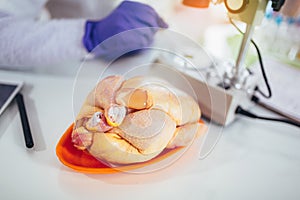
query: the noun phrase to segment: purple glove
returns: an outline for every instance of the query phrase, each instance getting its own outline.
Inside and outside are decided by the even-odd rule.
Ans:
[[[83,43],[87,50],[98,56],[108,59],[111,59],[133,51],[149,47],[153,40],[154,35],[159,28],[167,28],[168,26],[159,16],[154,9],[147,5],[141,3],[128,1],[123,1],[111,14],[99,21],[87,21],[85,27],[85,34],[83,38]]]

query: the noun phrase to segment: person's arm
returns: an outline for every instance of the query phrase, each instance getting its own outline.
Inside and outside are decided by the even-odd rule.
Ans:
[[[5,67],[14,67],[48,65],[76,59],[78,60],[82,58],[87,52],[82,43],[82,38],[84,34],[84,28],[85,20],[77,19],[70,19],[43,21],[35,21],[31,19],[23,19],[9,16],[0,18],[0,66]]]
[[[169,26],[160,17],[153,8],[147,5],[136,2],[124,1],[105,18],[98,20],[80,20],[70,19],[54,20],[43,22],[37,22],[33,20],[8,17],[4,17],[0,18],[0,66],[32,66],[53,64],[73,59],[79,59],[89,52],[95,56],[108,60],[115,59],[125,54],[132,52],[136,52],[142,49],[147,48],[151,45],[155,33],[159,30]]]

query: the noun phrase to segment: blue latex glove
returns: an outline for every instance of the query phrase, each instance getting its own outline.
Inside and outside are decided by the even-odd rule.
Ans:
[[[147,5],[141,3],[128,1],[123,1],[111,14],[99,21],[86,21],[85,34],[83,38],[83,43],[87,50],[98,56],[108,59],[112,59],[127,53],[130,52],[148,47],[152,43],[155,32],[161,28],[167,28],[168,26],[155,11],[154,9]]]

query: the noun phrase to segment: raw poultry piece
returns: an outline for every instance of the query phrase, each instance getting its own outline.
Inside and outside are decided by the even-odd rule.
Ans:
[[[72,135],[72,140],[75,147],[82,150],[86,150],[95,157],[105,162],[115,164],[128,164],[142,162],[149,160],[157,156],[166,148],[173,148],[189,145],[200,132],[202,124],[199,121],[201,114],[199,106],[192,97],[174,87],[165,81],[154,77],[138,76],[125,80],[120,76],[109,76],[99,82],[98,84],[88,96],[77,117]]]

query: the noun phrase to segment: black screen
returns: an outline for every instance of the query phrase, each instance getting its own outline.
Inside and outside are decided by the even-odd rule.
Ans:
[[[17,87],[17,85],[9,85],[0,83],[0,109],[1,109],[7,100],[13,92]]]

